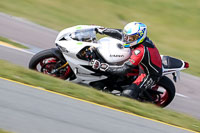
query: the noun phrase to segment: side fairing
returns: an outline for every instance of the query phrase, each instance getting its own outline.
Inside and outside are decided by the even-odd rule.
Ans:
[[[98,47],[99,45],[98,43],[84,42],[72,40],[68,41],[61,41],[57,42],[58,46],[62,47],[64,48],[66,52],[63,53],[69,56],[72,56],[73,58],[77,58],[76,55],[78,53],[84,48],[87,47]]]
[[[91,67],[90,64],[90,62],[88,61],[77,58],[77,53],[81,51],[84,48],[90,46],[94,47],[98,47],[99,45],[98,43],[84,42],[76,41],[73,40],[69,41],[61,41],[57,42],[60,48],[61,46],[63,50],[64,48],[64,51],[62,51],[63,55],[69,64],[71,68],[75,74],[77,78],[76,79],[74,82],[79,83],[89,84],[90,82],[102,80],[107,78],[108,77],[101,75],[103,76],[94,76],[95,72],[92,69],[90,70],[84,67],[84,66],[88,66]]]
[[[89,66],[90,68],[90,63],[87,61],[82,60],[73,58],[71,56],[65,55],[64,56],[67,60],[68,58],[68,62],[71,68],[75,74],[77,78],[76,79],[74,82],[78,83],[89,84],[91,82],[102,80],[107,78],[108,77],[103,75],[97,76],[93,75],[96,73],[92,70],[90,70],[84,67],[85,66]]]

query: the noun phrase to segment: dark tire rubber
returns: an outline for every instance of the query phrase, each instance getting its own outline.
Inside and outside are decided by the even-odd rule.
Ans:
[[[40,51],[40,52],[34,55],[31,59],[29,63],[29,69],[31,69],[35,70],[38,63],[42,60],[46,58],[48,58],[53,57],[58,58],[53,54],[51,49],[47,49],[47,50]]]
[[[161,105],[159,106],[164,107],[165,107],[169,104],[170,104],[173,99],[174,99],[176,90],[175,89],[174,82],[173,84],[172,80],[165,76],[163,76],[157,84],[158,85],[164,88],[165,88],[168,93],[168,99]]]

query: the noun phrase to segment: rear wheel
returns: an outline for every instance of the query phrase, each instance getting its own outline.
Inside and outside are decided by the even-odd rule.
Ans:
[[[154,92],[154,93],[151,92],[150,94],[152,97],[155,104],[161,107],[165,107],[174,99],[175,93],[175,87],[173,83],[168,77],[164,76],[161,79],[152,89]]]
[[[33,56],[30,62],[29,63],[29,68],[37,71],[46,74],[63,79],[65,79],[69,78],[72,72],[70,66],[66,63],[68,62],[63,62],[57,57],[52,53],[51,49],[47,49],[47,50],[42,51]]]

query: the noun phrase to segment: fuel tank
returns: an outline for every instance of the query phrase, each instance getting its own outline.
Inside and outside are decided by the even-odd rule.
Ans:
[[[100,44],[97,50],[98,50],[98,51],[105,60],[107,63],[112,64],[121,64],[129,58],[131,54],[131,52],[130,48],[124,48],[123,46],[123,42],[119,40],[109,37],[105,37],[101,39],[97,42]]]

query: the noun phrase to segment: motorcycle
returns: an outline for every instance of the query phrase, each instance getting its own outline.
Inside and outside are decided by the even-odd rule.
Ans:
[[[121,75],[117,76],[98,70],[93,69],[91,63],[93,59],[98,60],[103,63],[106,63],[112,65],[121,65],[130,57],[131,51],[129,48],[124,48],[122,41],[109,37],[104,37],[98,40],[97,38],[95,29],[100,27],[98,26],[79,25],[73,27],[67,28],[61,31],[56,38],[55,43],[57,48],[53,48],[41,51],[33,56],[29,63],[29,68],[52,76],[77,83],[85,84],[93,87],[100,90],[117,95],[121,95],[123,90],[133,82],[137,78],[138,74],[138,68],[134,69],[131,75]],[[163,74],[161,79],[153,86],[141,92],[138,99],[143,102],[150,102],[155,104],[161,107],[167,106],[173,99],[175,95],[176,90],[174,84],[171,79],[166,76],[167,75],[172,74],[175,82],[180,76],[180,71],[189,67],[188,63],[182,60],[178,59],[168,56],[161,55],[163,66],[162,65]]]

